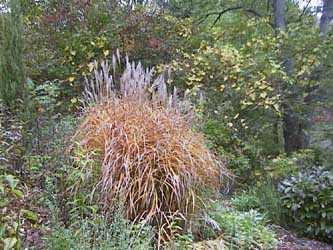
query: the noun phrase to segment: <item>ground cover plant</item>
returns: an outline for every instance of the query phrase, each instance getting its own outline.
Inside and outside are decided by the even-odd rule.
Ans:
[[[263,214],[256,210],[251,209],[247,211],[239,211],[227,206],[219,201],[216,201],[212,203],[206,219],[207,222],[209,222],[206,226],[206,233],[210,234],[209,238],[215,239],[217,235],[221,235],[217,238],[223,239],[223,244],[220,245],[227,249],[276,249],[277,244],[278,242],[277,237],[273,230],[267,225],[267,220]]]
[[[266,219],[270,221],[270,222],[274,222],[278,224],[283,224],[283,215],[281,203],[281,196],[276,187],[272,183],[269,179],[262,182],[257,185],[258,186],[251,187],[250,186],[248,190],[244,190],[240,193],[235,195],[231,200],[231,205],[235,207],[237,211],[242,211],[247,212],[251,210],[256,210],[262,213]]]
[[[149,249],[153,249],[152,244],[153,236],[150,228],[139,225],[133,225],[128,221],[124,220],[120,214],[117,214],[115,218],[112,219],[112,224],[108,222],[102,217],[97,217],[92,220],[87,219],[82,221],[79,226],[75,226],[68,228],[58,225],[47,239],[46,248],[50,250],[65,249],[75,249],[79,250],[90,249],[107,250],[134,249],[138,250]]]

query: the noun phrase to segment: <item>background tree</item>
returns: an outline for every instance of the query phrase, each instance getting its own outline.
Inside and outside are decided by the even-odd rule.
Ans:
[[[323,0],[323,8],[322,15],[320,21],[320,31],[324,37],[326,37],[329,31],[331,21],[333,20],[333,0]]]
[[[13,107],[19,103],[24,91],[24,82],[25,78],[23,60],[23,20],[21,8],[19,0],[12,0],[8,2],[7,9],[5,12],[0,12],[0,48],[1,46],[0,55],[0,97],[6,105]]]

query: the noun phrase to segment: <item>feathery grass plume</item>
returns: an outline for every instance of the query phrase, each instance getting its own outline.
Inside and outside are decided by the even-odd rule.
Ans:
[[[126,212],[126,216],[134,222],[143,221],[157,227],[159,240],[165,241],[172,238],[170,227],[175,218],[184,220],[195,211],[199,204],[198,199],[200,189],[207,188],[219,190],[220,184],[220,177],[224,175],[224,168],[221,162],[207,149],[203,136],[191,129],[191,119],[192,115],[190,103],[187,98],[178,99],[176,89],[168,95],[167,87],[162,74],[153,80],[153,70],[143,68],[141,64],[130,63],[126,57],[126,68],[119,80],[110,72],[116,68],[107,61],[101,62],[101,67],[95,62],[94,76],[91,80],[86,79],[86,87],[84,95],[86,102],[83,119],[77,131],[75,138],[86,152],[98,150],[102,157],[99,186],[101,202],[106,210],[112,208],[113,201],[119,199],[123,201]]]

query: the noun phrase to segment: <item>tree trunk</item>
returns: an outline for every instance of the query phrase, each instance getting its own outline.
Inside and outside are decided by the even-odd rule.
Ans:
[[[281,32],[285,31],[286,30],[285,13],[286,6],[285,4],[285,0],[275,0],[273,1],[274,19],[275,27],[275,31],[277,35]]]
[[[308,137],[304,131],[306,123],[299,118],[299,114],[296,113],[287,106],[286,106],[284,110],[283,120],[284,124],[283,128],[284,146],[285,152],[288,154],[295,151],[299,150],[308,146],[309,142],[309,138]]]
[[[332,21],[333,17],[333,0],[324,0],[323,3],[323,10],[322,15],[320,21],[320,31],[324,39],[326,39],[329,31],[330,22]]]
[[[284,148],[286,153],[290,153],[294,151],[298,150],[307,146],[308,140],[304,131],[304,122],[300,118],[299,114],[293,111],[292,104],[293,98],[287,98],[291,100],[291,104],[286,101],[283,105],[283,109],[284,109],[282,118],[283,122],[283,126]],[[285,0],[274,0],[273,3],[274,16],[275,30],[276,35],[278,35],[282,32],[285,32],[287,27],[285,18],[286,10],[286,4]],[[294,59],[289,57],[288,49],[280,48],[286,50],[283,54],[282,61],[284,61],[283,66],[286,72],[290,76],[292,76],[294,69]],[[285,90],[289,87],[284,82],[282,89]]]

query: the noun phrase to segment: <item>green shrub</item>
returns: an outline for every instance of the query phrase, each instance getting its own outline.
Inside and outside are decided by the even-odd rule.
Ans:
[[[270,177],[273,181],[278,182],[287,177],[291,175],[296,174],[299,170],[308,168],[321,162],[320,155],[314,150],[308,149],[304,149],[294,153],[290,156],[285,155],[287,154],[282,154],[275,158],[271,160],[266,164],[265,171]]]
[[[255,189],[256,188],[252,188],[248,190],[243,190],[241,193],[237,194],[231,199],[231,203],[233,207],[235,207],[236,210],[245,212],[254,209],[259,209],[260,207],[260,200]]]
[[[299,173],[287,178],[280,183],[279,188],[280,192],[283,193],[282,204],[284,207],[287,215],[293,225],[297,225],[301,231],[308,235],[320,238],[325,239],[331,242],[333,241],[333,179],[333,173],[322,167],[313,166],[313,167],[300,171]]]
[[[246,250],[251,249],[264,249],[266,250],[275,249],[277,242],[276,236],[272,230],[265,226],[266,223],[265,218],[261,213],[255,210],[251,210],[247,212],[241,212],[233,210],[227,209],[222,209],[222,210],[211,213],[211,218],[217,222],[223,235],[222,236],[229,244],[232,249],[242,249]]]
[[[208,140],[208,146],[213,150],[223,157],[226,161],[230,170],[239,178],[240,178],[242,183],[249,183],[255,179],[255,172],[261,164],[261,157],[262,153],[260,148],[258,148],[255,144],[240,140],[240,139],[232,128],[228,127],[227,123],[228,122],[220,118],[216,117],[207,120],[203,128],[203,132]]]
[[[163,249],[170,250],[176,250],[180,249],[185,250],[194,249],[192,248],[193,240],[193,236],[191,233],[187,233],[187,234],[180,235],[180,234],[176,236],[173,240],[168,242],[163,245]]]
[[[281,223],[283,218],[282,217],[282,210],[279,192],[275,188],[273,184],[269,180],[262,183],[257,184],[257,186],[253,187],[246,191],[244,191],[238,194],[231,199],[231,203],[237,210],[246,212],[254,209],[260,211],[269,220],[277,223]]]
[[[21,225],[23,221],[21,217],[20,205],[22,205],[21,201],[23,200],[23,194],[19,187],[19,180],[15,176],[7,174],[2,174],[0,168],[0,249],[20,249],[22,246],[22,234],[20,231],[22,230]]]

